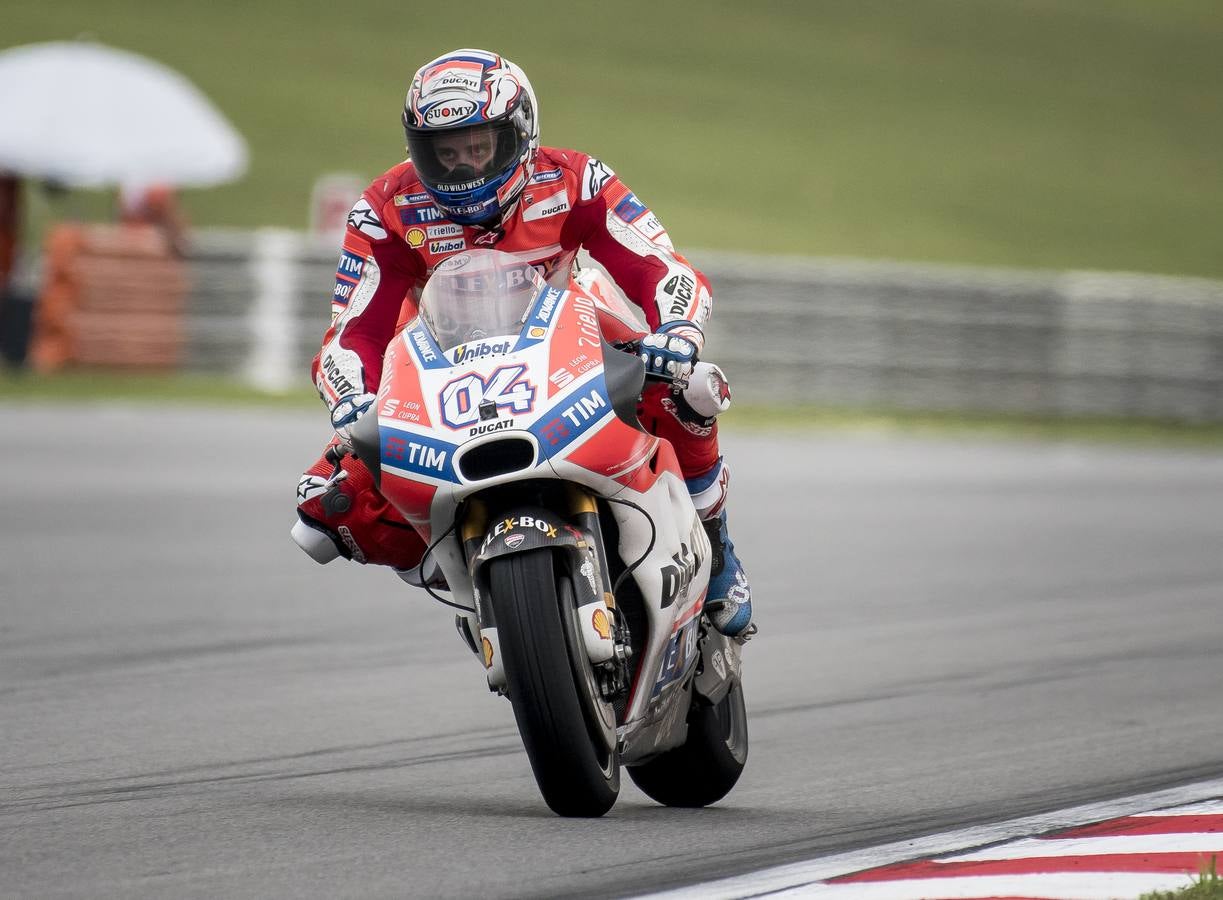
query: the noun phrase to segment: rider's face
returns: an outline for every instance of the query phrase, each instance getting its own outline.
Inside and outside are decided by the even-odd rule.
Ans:
[[[470,166],[478,176],[486,174],[485,168],[492,162],[495,150],[494,137],[490,128],[479,128],[452,135],[444,135],[437,138],[435,147],[438,160],[450,172],[461,166]]]

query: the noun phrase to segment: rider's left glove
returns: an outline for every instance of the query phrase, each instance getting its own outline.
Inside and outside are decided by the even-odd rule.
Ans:
[[[685,320],[674,320],[663,324],[653,333],[645,336],[641,341],[640,355],[646,366],[647,374],[682,381],[690,375],[696,362],[703,343],[703,332],[695,323]]]
[[[375,393],[362,393],[360,394],[350,394],[340,398],[332,408],[331,415],[332,425],[340,439],[347,449],[352,450],[351,429],[362,415],[366,413],[375,400]]]

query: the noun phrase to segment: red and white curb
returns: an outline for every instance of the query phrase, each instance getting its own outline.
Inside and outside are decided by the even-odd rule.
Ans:
[[[780,867],[650,896],[659,900],[708,900],[755,897],[839,900],[1132,900],[1147,892],[1185,888],[1213,855],[1219,857],[1219,868],[1223,870],[1223,779],[1030,817]]]

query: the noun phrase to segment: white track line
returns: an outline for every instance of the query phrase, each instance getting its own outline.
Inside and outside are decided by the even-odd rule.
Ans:
[[[1223,848],[1223,833],[1173,833],[1171,834],[1106,836],[1064,839],[1024,839],[967,853],[938,857],[939,861],[947,862],[999,860],[1042,857],[1090,856],[1112,854],[1187,853],[1219,853]]]
[[[1213,815],[1223,814],[1223,800],[1213,800],[1200,803],[1196,803],[1178,807],[1174,809],[1152,810],[1132,814],[1138,817],[1147,816],[1151,817],[1166,816],[1174,816]]]
[[[958,830],[766,869],[752,873],[643,896],[656,900],[733,900],[770,894],[789,897],[800,896],[790,890],[806,886],[823,888],[842,887],[815,883],[834,877],[903,861],[941,856],[963,850],[971,850],[997,842],[1022,838],[1123,816],[1148,813],[1158,816],[1160,807],[1179,806],[1211,800],[1215,803],[1203,803],[1197,814],[1208,814],[1219,810],[1218,798],[1223,797],[1223,778],[1190,785],[1070,808],[989,825]],[[1175,875],[1174,888],[1189,884],[1184,875]],[[1101,896],[1097,893],[1080,895],[1064,894],[1067,900]],[[809,896],[833,897],[837,894],[813,894]],[[843,887],[865,888],[867,884],[856,884]],[[1177,813],[1195,814],[1182,808]],[[944,894],[949,897],[964,895]]]
[[[1189,886],[1193,880],[1185,874],[1169,874],[1088,872],[1030,875],[978,876],[916,879],[870,883],[820,884],[802,886],[769,895],[769,900],[808,898],[812,900],[952,900],[968,900],[1004,896],[1017,896],[1055,900],[1113,900],[1117,898],[1136,897],[1145,892],[1175,890]]]

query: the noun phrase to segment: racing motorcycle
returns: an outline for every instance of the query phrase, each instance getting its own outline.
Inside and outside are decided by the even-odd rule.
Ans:
[[[421,570],[439,571],[453,598],[434,597],[459,609],[455,626],[484,668],[489,689],[508,697],[539,789],[550,809],[563,816],[601,816],[618,798],[621,765],[645,794],[668,806],[700,807],[721,799],[739,779],[749,748],[738,644],[714,630],[702,614],[712,552],[669,443],[644,431],[635,413],[645,382],[645,367],[630,340],[613,347],[605,337],[600,323],[630,321],[628,306],[586,273],[563,288],[549,285],[529,263],[501,251],[480,249],[454,255],[438,267],[423,291],[418,314],[388,345],[375,410],[352,428],[353,449],[374,473],[379,490],[403,513],[429,544]]]

